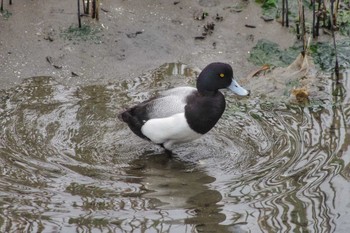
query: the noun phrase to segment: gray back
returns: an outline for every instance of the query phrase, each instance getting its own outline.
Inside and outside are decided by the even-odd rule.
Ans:
[[[149,101],[148,110],[148,116],[151,118],[161,118],[168,117],[175,114],[184,112],[184,108],[186,104],[186,98],[194,92],[198,90],[197,89],[192,87],[178,87],[176,88],[170,89],[160,93],[159,97],[156,98],[150,102]]]

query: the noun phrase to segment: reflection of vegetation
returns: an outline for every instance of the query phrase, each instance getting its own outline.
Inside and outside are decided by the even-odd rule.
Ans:
[[[343,166],[343,170],[342,168],[341,175],[348,181],[350,181],[350,163],[349,163],[345,166],[342,164]],[[340,163],[344,163],[343,162],[343,160],[339,160]]]
[[[102,188],[91,185],[81,184],[75,183],[71,183],[65,190],[73,195],[78,195],[84,197],[97,197],[101,198],[103,197],[110,196],[112,193],[112,191],[102,189]]]
[[[263,14],[270,17],[275,18],[277,13],[278,6],[277,4],[278,0],[257,0],[255,1],[262,4]]]
[[[70,218],[68,222],[70,224],[75,224],[79,226],[89,226],[95,228],[100,228],[108,226],[109,222],[107,219],[103,218],[94,218],[90,217],[86,218],[85,217],[81,217],[79,218]]]
[[[256,113],[252,112],[251,114],[250,112],[251,117],[254,119],[258,121],[262,121],[262,116]]]
[[[99,200],[93,199],[91,200],[87,198],[85,199],[84,197],[84,200],[81,206],[79,206],[85,210],[113,210],[117,208],[119,208],[120,207],[115,205],[117,204],[112,200]],[[78,204],[76,203],[75,202],[74,207],[78,207]]]
[[[69,40],[83,40],[81,41],[93,40],[97,41],[99,40],[101,36],[97,34],[102,31],[101,30],[100,28],[94,28],[89,25],[84,25],[80,28],[76,26],[71,26],[67,29],[61,32],[61,36],[66,39]]]
[[[0,203],[0,232],[17,232],[20,227],[32,227],[39,232],[51,232],[50,226],[64,226],[65,231],[113,231],[157,232],[172,231],[197,226],[197,231],[207,231],[211,227],[218,227],[217,232],[228,232],[218,223],[226,219],[229,225],[242,227],[242,232],[251,225],[258,225],[266,232],[277,232],[281,229],[286,229],[290,232],[325,231],[330,232],[339,214],[343,214],[348,209],[338,208],[342,203],[340,187],[347,184],[338,174],[349,177],[350,169],[342,158],[349,153],[349,138],[347,123],[349,112],[348,98],[338,98],[338,105],[330,105],[334,102],[316,103],[306,107],[282,103],[279,95],[270,102],[261,99],[237,100],[237,104],[231,105],[212,136],[218,135],[220,141],[214,144],[224,148],[239,142],[246,143],[242,148],[249,148],[242,155],[247,163],[239,161],[238,167],[233,166],[234,156],[224,159],[220,150],[216,160],[206,160],[206,167],[217,173],[215,177],[207,176],[201,167],[184,156],[180,158],[172,159],[155,156],[154,151],[147,152],[150,157],[139,156],[136,161],[129,150],[134,150],[133,142],[114,119],[117,111],[125,103],[131,103],[141,92],[145,95],[178,82],[187,83],[195,78],[178,78],[175,74],[186,74],[185,66],[180,64],[168,64],[149,75],[114,85],[81,87],[77,89],[60,85],[47,77],[29,79],[23,84],[5,92],[0,98],[0,119],[9,134],[1,133],[2,144],[7,151],[1,157],[3,175],[0,186],[4,193]],[[157,208],[164,203],[162,197],[169,193],[177,200],[186,200],[185,205]],[[35,186],[31,190],[31,184],[22,182],[22,174],[34,181],[47,180],[47,185]],[[56,136],[51,140],[35,136],[49,131]],[[96,156],[91,159],[85,154],[97,147]],[[153,177],[160,177],[166,173],[166,182],[159,182]],[[223,185],[219,193],[211,189],[217,185]],[[249,144],[257,145],[250,156]],[[74,150],[74,156],[65,153],[66,149]],[[186,196],[186,188],[196,191]],[[213,162],[221,162],[229,166],[217,165]],[[292,81],[286,85],[293,86],[298,84]],[[115,181],[123,185],[110,186]],[[181,211],[186,211],[187,215],[180,217]],[[226,138],[230,144],[225,145]],[[230,101],[235,98],[226,98]]]
[[[277,232],[281,229],[289,229],[288,232],[307,232],[314,230],[318,232],[324,230],[329,232],[332,227],[332,222],[336,215],[327,210],[339,209],[323,197],[335,195],[341,185],[347,183],[337,175],[338,181],[329,182],[327,188],[324,181],[335,177],[339,172],[344,173],[344,162],[343,158],[348,153],[349,143],[347,129],[343,127],[345,122],[347,110],[333,107],[330,102],[324,103],[321,108],[303,107],[286,104],[274,105],[269,103],[263,104],[260,100],[258,105],[255,101],[248,105],[248,111],[249,117],[258,120],[256,124],[265,128],[267,133],[269,128],[274,127],[268,137],[272,138],[276,135],[277,139],[273,140],[275,144],[268,162],[264,164],[253,172],[246,174],[240,179],[240,183],[233,187],[232,191],[229,195],[235,204],[249,203],[249,206],[254,206],[259,212],[258,225],[266,232]],[[331,121],[335,121],[328,131],[323,126],[328,125]],[[317,221],[323,224],[309,224]]]
[[[98,174],[99,176],[101,171],[93,167],[80,166],[76,165],[72,165],[66,164],[65,166],[71,170],[76,172],[82,175],[90,177],[98,177]],[[86,156],[82,156],[79,158],[75,158],[78,160],[80,160],[84,162],[89,161],[84,157]],[[78,154],[80,152],[79,150]]]
[[[340,11],[338,15],[338,21],[340,33],[343,35],[347,35],[350,36],[350,11],[347,11],[343,10],[345,11]]]

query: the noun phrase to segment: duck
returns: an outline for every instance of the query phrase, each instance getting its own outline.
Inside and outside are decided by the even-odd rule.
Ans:
[[[232,68],[230,64],[219,62],[215,62],[209,64],[201,71],[196,80],[196,87],[186,86],[181,86],[166,90],[153,97],[127,109],[120,113],[118,117],[121,121],[126,123],[132,132],[141,138],[148,140],[163,147],[168,155],[172,155],[172,149],[178,144],[190,142],[199,138],[211,130],[219,120],[224,112],[226,107],[225,96],[218,90],[227,88],[239,96],[248,96],[250,92],[238,84],[234,77]]]

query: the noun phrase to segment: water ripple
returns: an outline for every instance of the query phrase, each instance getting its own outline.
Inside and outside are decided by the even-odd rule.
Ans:
[[[35,77],[14,88],[0,92],[0,188],[1,206],[0,211],[1,231],[37,231],[68,232],[74,231],[127,232],[137,231],[176,232],[214,231],[227,232],[243,231],[262,232],[347,232],[350,203],[345,198],[350,190],[350,132],[348,128],[350,120],[349,94],[335,95],[332,100],[302,106],[261,99],[238,99],[227,94],[228,108],[218,125],[204,137],[194,142],[183,145],[175,150],[176,155],[172,160],[163,155],[162,149],[136,137],[116,117],[117,113],[127,106],[140,102],[161,90],[179,85],[194,84],[196,71],[182,64],[166,64],[155,71],[127,81],[106,85],[96,85],[80,87],[68,87],[60,84],[50,77]],[[338,89],[350,90],[350,82],[347,78],[340,86],[332,85],[330,91]]]

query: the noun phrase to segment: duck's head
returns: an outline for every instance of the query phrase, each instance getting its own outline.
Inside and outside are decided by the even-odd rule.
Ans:
[[[236,94],[241,96],[245,96],[249,95],[249,91],[243,88],[234,80],[232,68],[229,64],[217,62],[216,63],[212,63],[206,66],[199,75],[197,79],[197,88],[200,94],[205,94],[216,93],[220,89],[227,88],[231,90]]]

